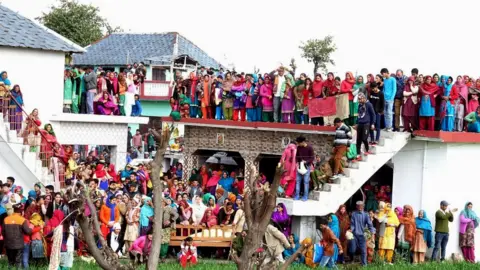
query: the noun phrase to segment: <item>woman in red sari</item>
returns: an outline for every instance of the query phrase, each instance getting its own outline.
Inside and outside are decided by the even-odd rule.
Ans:
[[[350,222],[350,218],[347,211],[346,210],[346,206],[341,204],[335,214],[337,217],[339,222],[340,232],[340,237],[339,239],[342,245],[342,250],[347,250],[347,247],[348,241],[346,237],[346,232],[351,229],[350,228],[351,223]],[[343,255],[339,255],[338,260],[340,262],[344,262],[344,255],[342,254]]]
[[[323,81],[323,91],[324,97],[336,96],[338,93],[338,89],[336,86],[335,78],[333,73],[329,72],[327,75],[327,80]],[[324,117],[324,124],[327,126],[332,126],[333,122],[336,117],[336,115],[332,115],[334,116],[328,116]],[[312,125],[314,125],[313,121],[312,119]]]
[[[202,165],[200,171],[200,175],[202,182],[201,181],[202,188],[204,191],[207,184],[208,180],[209,177],[208,172],[206,165]]]
[[[53,241],[52,236],[53,238],[53,233],[55,229],[56,228],[61,225],[62,220],[63,221],[64,217],[64,213],[60,210],[55,210],[51,219],[47,221],[47,222],[43,230],[43,235],[45,236],[47,244],[47,257],[49,258],[51,253]]]
[[[44,124],[44,129],[39,131],[42,133],[40,155],[41,160],[45,167],[48,167],[48,164],[50,164],[50,160],[53,155],[53,146],[58,143],[56,137],[56,136],[51,124]]]

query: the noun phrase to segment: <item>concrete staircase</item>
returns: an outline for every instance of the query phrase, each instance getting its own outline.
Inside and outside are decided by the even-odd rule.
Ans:
[[[0,154],[7,164],[2,164],[1,167],[6,169],[8,166],[12,169],[7,170],[23,187],[32,188],[35,183],[39,181],[45,184],[49,184],[53,178],[48,169],[49,168],[43,167],[42,162],[38,156],[38,153],[30,152],[28,145],[23,145],[24,141],[23,137],[18,136],[16,130],[10,130],[10,124],[7,118],[0,112]]]
[[[339,205],[343,204],[378,170],[385,164],[398,152],[407,144],[410,137],[410,133],[392,132],[382,132],[379,144],[375,146],[370,146],[370,151],[374,153],[367,156],[363,156],[362,161],[348,164],[348,168],[344,169],[346,176],[338,178],[334,183],[324,185],[323,190],[310,192],[309,200],[305,202],[301,201],[295,201],[291,199],[281,198],[277,198],[277,203],[284,202],[290,215],[299,216],[323,216],[336,211]]]

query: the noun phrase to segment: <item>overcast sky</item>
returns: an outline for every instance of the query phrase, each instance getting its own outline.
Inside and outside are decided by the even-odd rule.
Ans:
[[[480,2],[464,0],[449,1],[445,0],[430,1],[348,0],[326,1],[318,0],[272,1],[262,0],[222,1],[174,0],[78,0],[83,3],[91,3],[99,7],[102,15],[113,25],[122,27],[126,32],[145,33],[176,31],[185,36],[224,65],[233,62],[239,71],[252,72],[255,65],[263,72],[272,70],[281,63],[288,64],[293,56],[297,61],[298,71],[312,74],[313,66],[301,58],[298,47],[302,41],[312,38],[322,38],[326,35],[333,35],[338,49],[333,56],[337,65],[328,69],[340,74],[343,79],[345,71],[351,71],[355,74],[378,73],[383,66],[392,71],[400,67],[410,74],[411,68],[416,67],[424,74],[438,73],[452,75],[466,74],[480,77],[480,50],[478,33]],[[29,18],[36,18],[56,0],[0,0],[3,4]]]

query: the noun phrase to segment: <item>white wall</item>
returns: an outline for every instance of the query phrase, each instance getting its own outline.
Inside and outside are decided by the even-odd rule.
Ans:
[[[442,200],[447,200],[451,205],[451,209],[458,208],[458,212],[454,214],[454,222],[450,223],[450,234],[447,249],[447,255],[450,259],[452,253],[460,253],[459,244],[459,214],[467,202],[473,202],[475,212],[480,213],[480,198],[479,193],[480,185],[474,160],[479,162],[478,155],[480,148],[480,144],[448,144],[436,142],[418,141],[411,141],[408,146],[395,156],[394,160],[393,206],[400,206],[410,203],[416,212],[421,209],[425,210],[431,221],[433,226],[435,222],[435,212],[439,209],[439,205]],[[476,258],[480,257],[480,250],[476,248]],[[477,229],[476,238],[480,240],[480,235]]]
[[[52,114],[57,114],[62,112],[63,96],[63,77],[65,58],[64,52],[54,52],[30,49],[4,47],[0,47],[0,71],[7,71],[9,79],[12,83],[12,88],[16,84],[20,85],[23,95],[25,105],[24,106],[25,110],[29,113],[35,108],[39,108],[39,114],[43,124],[48,122]]]

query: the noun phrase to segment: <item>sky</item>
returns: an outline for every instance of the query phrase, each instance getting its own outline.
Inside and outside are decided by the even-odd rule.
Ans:
[[[157,0],[77,0],[82,3],[92,4],[99,7],[101,15],[113,25],[122,27],[126,32],[143,33],[179,32],[224,65],[234,63],[237,71],[252,72],[255,67],[260,68],[260,72],[269,72],[282,64],[287,65],[293,57],[297,63],[297,75],[302,72],[312,75],[314,65],[301,58],[300,43],[309,39],[319,39],[331,34],[338,49],[332,56],[337,65],[327,68],[342,78],[347,70],[356,74],[379,73],[384,66],[392,72],[399,68],[409,75],[412,68],[416,67],[424,75],[436,73],[454,76],[466,74],[480,78],[480,58],[477,29],[480,1],[458,0],[454,1],[442,0],[405,0],[401,1],[379,0],[341,0],[331,1],[317,0],[273,1],[265,0],[219,1],[177,0],[173,1]],[[47,11],[57,0],[0,0],[7,7],[29,18],[34,18]]]

